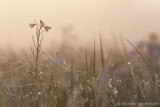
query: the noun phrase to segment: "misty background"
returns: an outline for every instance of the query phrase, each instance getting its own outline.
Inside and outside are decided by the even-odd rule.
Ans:
[[[160,33],[160,1],[158,0],[0,0],[0,47],[3,48],[12,47],[21,48],[26,46],[28,47],[32,42],[31,37],[34,33],[35,29],[29,28],[28,24],[33,22],[35,18],[36,21],[42,20],[48,25],[52,27],[52,30],[44,35],[45,36],[44,45],[55,43],[53,44],[59,44],[63,38],[61,36],[66,29],[69,29],[69,32],[76,37],[80,44],[84,44],[91,40],[93,40],[93,36],[98,36],[100,31],[107,43],[112,39],[111,33],[114,32],[118,36],[121,34],[125,38],[127,38],[132,41],[137,41],[146,38],[151,32]]]

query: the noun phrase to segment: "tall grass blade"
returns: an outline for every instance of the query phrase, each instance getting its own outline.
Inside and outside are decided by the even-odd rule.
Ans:
[[[102,42],[101,33],[99,34],[100,38],[100,42],[101,54],[101,59],[103,70],[104,68],[104,59],[103,50],[103,46]]]
[[[126,39],[129,44],[131,44],[141,57],[145,63],[148,68],[149,65],[145,58],[135,46],[127,39]]]
[[[96,73],[95,75],[96,63],[96,52],[95,48],[96,50],[95,43],[95,36],[94,39],[94,45],[93,58],[93,77],[95,77]]]

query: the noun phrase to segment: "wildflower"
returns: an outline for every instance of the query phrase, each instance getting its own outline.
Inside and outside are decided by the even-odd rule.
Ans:
[[[137,43],[136,46],[137,49],[143,49],[145,45],[145,42],[143,41],[141,41]]]
[[[63,60],[64,59],[58,58],[56,59],[58,60],[56,60],[58,64],[62,64]]]
[[[50,65],[53,65],[54,64],[54,60],[51,60],[50,63]]]
[[[50,26],[45,26],[45,30],[48,32],[51,28]]]
[[[31,72],[29,73],[31,76],[35,76],[37,74],[35,72]]]
[[[44,27],[45,25],[45,24],[41,19],[40,22],[41,27]]]
[[[36,24],[29,24],[29,27],[33,28],[35,25]]]
[[[18,61],[18,64],[21,65],[21,61]]]

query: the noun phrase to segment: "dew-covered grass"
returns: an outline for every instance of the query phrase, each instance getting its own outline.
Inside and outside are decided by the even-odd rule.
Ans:
[[[0,71],[0,107],[122,107],[126,106],[145,107],[145,106],[150,107],[154,106],[159,107],[160,105],[160,59],[160,45],[159,38],[155,35],[151,35],[149,39],[144,42],[140,42],[137,44],[133,43],[129,40],[124,40],[122,44],[115,44],[112,48],[108,48],[104,43],[105,42],[100,33],[99,39],[100,43],[99,48],[96,48],[96,42],[93,38],[93,43],[91,48],[77,48],[78,51],[76,51],[71,47],[65,47],[69,48],[69,52],[62,45],[62,50],[55,52],[53,48],[47,49],[43,48],[42,42],[43,38],[39,34],[41,32],[37,29],[36,35],[36,39],[33,35],[33,46],[31,46],[31,52],[24,51],[17,53],[11,52],[4,57],[6,58],[1,58]],[[44,22],[40,21],[40,26],[44,26]],[[34,27],[38,25],[30,24],[30,27]],[[130,46],[129,51],[125,48]],[[47,26],[44,30],[51,28]],[[123,47],[121,48],[117,47],[120,45]],[[37,40],[38,34],[40,36]]]

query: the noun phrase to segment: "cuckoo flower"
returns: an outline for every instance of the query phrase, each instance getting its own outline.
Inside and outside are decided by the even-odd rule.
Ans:
[[[50,26],[45,26],[45,30],[48,32],[51,28]]]
[[[18,61],[18,65],[21,65],[21,61]]]
[[[36,21],[33,25],[33,23],[29,24],[29,28],[30,26],[32,28],[36,25],[41,28],[44,28],[47,33],[51,28],[50,26],[45,26],[45,23],[41,20],[40,19],[40,24],[37,24]],[[38,32],[39,32],[39,31],[38,30]]]
[[[29,27],[33,28],[35,25],[36,24],[29,24]]]
[[[41,19],[40,22],[41,27],[44,27],[45,25],[45,24]]]

